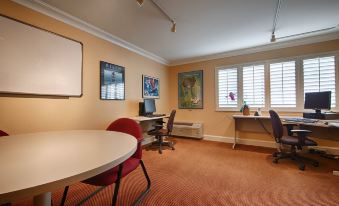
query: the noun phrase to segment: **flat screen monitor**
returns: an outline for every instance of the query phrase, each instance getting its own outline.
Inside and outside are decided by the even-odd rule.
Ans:
[[[144,105],[145,113],[148,114],[153,114],[151,113],[156,112],[155,100],[153,99],[144,99]]]
[[[321,112],[321,109],[331,109],[331,91],[325,91],[323,92],[317,92],[305,93],[305,101],[304,108],[307,109],[312,109],[316,110],[317,114]]]

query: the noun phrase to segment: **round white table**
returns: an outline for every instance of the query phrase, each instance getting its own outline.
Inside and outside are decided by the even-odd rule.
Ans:
[[[51,205],[51,192],[58,189],[86,179],[101,173],[118,165],[126,160],[136,151],[137,145],[137,141],[133,136],[119,132],[90,130],[79,130],[75,131],[62,131],[35,133],[9,136],[0,138],[0,204],[13,201],[19,199],[34,196],[34,205]]]

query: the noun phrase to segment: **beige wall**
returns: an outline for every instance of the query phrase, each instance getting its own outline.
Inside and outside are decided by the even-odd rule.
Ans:
[[[269,51],[246,55],[237,56],[218,59],[182,65],[170,67],[170,78],[171,86],[170,95],[175,98],[170,98],[170,105],[174,108],[178,108],[178,102],[177,97],[178,93],[177,82],[177,77],[179,72],[183,72],[197,70],[204,70],[204,109],[196,109],[192,110],[182,109],[178,110],[177,115],[177,120],[183,120],[200,121],[204,122],[204,134],[211,135],[233,137],[234,135],[234,121],[232,115],[237,112],[219,112],[215,111],[215,68],[221,66],[233,65],[264,60],[275,59],[297,56],[315,53],[320,53],[339,50],[339,39],[337,40],[303,46],[299,46],[288,48]],[[272,140],[271,137],[263,133],[246,133],[242,132],[239,137],[246,139]],[[319,144],[326,146],[334,146],[339,147],[339,142],[336,142],[320,139]]]
[[[0,0],[0,13],[7,16],[29,23],[82,42],[83,46],[83,96],[80,98],[50,98],[36,97],[28,95],[22,96],[0,96],[0,128],[12,134],[40,131],[71,129],[105,129],[109,123],[117,118],[122,117],[135,116],[138,112],[138,102],[142,100],[142,96],[141,92],[142,86],[142,73],[160,78],[160,93],[161,97],[157,102],[157,108],[159,113],[167,113],[169,110],[169,88],[168,77],[169,75],[167,67],[134,53],[65,24],[7,0]],[[99,65],[99,60],[101,60],[126,67],[126,82],[125,101],[111,100],[100,100],[99,95],[100,90]]]

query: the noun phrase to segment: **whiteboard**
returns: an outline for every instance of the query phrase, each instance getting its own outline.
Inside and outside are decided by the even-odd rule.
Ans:
[[[0,93],[34,94],[39,95],[76,96],[82,96],[82,45],[81,43],[24,23],[12,19],[4,16],[0,15]]]

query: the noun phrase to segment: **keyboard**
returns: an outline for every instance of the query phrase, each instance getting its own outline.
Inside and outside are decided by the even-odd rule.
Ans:
[[[150,115],[145,115],[145,117],[159,117],[166,116],[166,114],[154,114]]]
[[[305,118],[285,118],[284,120],[287,122],[296,122],[309,123],[313,123],[318,122],[318,120]]]

